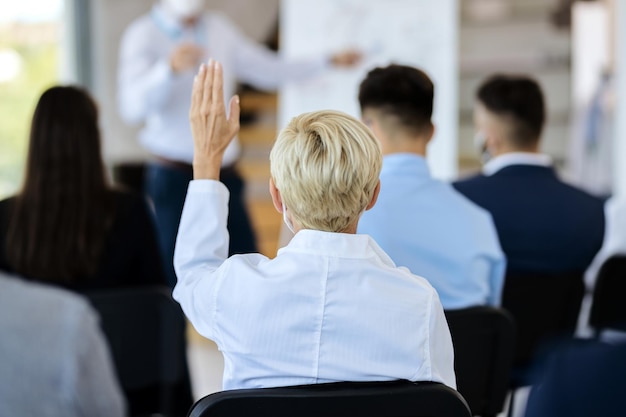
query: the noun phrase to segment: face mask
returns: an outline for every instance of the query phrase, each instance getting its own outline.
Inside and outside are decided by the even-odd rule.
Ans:
[[[485,134],[481,131],[477,131],[474,137],[474,146],[476,150],[480,156],[481,162],[484,164],[491,159],[491,155],[487,147],[486,143],[487,139]]]
[[[169,12],[173,14],[176,18],[181,19],[185,19],[197,16],[202,12],[204,5],[204,0],[163,0],[164,5]]]
[[[286,207],[283,201],[282,205],[283,213],[283,220],[285,224],[290,231],[295,234],[292,222],[289,219],[286,214]]]

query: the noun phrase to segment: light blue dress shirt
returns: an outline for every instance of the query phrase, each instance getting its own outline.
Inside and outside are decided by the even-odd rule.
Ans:
[[[436,292],[423,278],[413,275],[405,268],[398,268],[369,236],[301,229],[273,260],[257,253],[227,257],[229,236],[226,229],[228,191],[219,181],[199,180],[190,183],[180,225],[174,260],[178,280],[173,296],[181,305],[186,315],[200,334],[215,341],[224,356],[223,389],[269,387],[344,381],[379,381],[399,379],[437,381],[455,388],[453,345],[443,310]]]
[[[505,272],[505,257],[501,249],[494,224],[489,213],[473,203],[455,190],[451,185],[432,178],[424,158],[416,154],[401,153],[385,155],[381,175],[381,189],[376,206],[364,213],[359,223],[358,232],[370,235],[394,261],[399,266],[406,266],[415,274],[425,277],[438,292],[444,309],[455,309],[478,305],[499,305]]]

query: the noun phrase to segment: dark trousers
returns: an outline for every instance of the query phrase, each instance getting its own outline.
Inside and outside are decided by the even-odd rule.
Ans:
[[[173,259],[176,237],[189,181],[193,178],[192,167],[179,164],[172,166],[158,162],[148,164],[145,180],[145,186],[146,192],[154,204],[158,237],[168,283],[172,288],[176,283],[176,278],[173,265]],[[243,253],[257,252],[256,241],[247,210],[243,200],[244,181],[234,167],[222,169],[220,173],[220,179],[230,191],[229,212],[227,226],[230,237],[229,255]]]

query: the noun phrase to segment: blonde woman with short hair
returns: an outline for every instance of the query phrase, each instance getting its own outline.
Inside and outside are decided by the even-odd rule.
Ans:
[[[454,388],[453,347],[442,307],[436,292],[424,279],[396,266],[369,236],[355,234],[360,215],[374,205],[380,188],[379,176],[382,160],[379,144],[367,127],[353,117],[334,111],[321,111],[298,116],[280,133],[270,155],[271,170],[270,191],[273,203],[296,235],[272,260],[260,254],[236,255],[228,258],[228,191],[219,181],[219,170],[224,151],[239,129],[239,103],[237,97],[231,98],[228,113],[224,104],[221,64],[211,61],[200,69],[194,84],[190,114],[194,143],[194,180],[190,182],[178,235],[174,262],[178,279],[173,295],[200,334],[216,342],[224,356],[223,389],[270,387],[343,381],[383,381],[400,379],[440,382]]]

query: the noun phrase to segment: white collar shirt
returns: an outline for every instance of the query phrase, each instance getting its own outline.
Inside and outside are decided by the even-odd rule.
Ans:
[[[614,255],[626,255],[626,197],[613,197],[606,202],[605,207],[605,229],[603,245],[588,269],[585,275],[585,281],[590,291],[595,287],[595,281],[600,268],[607,259]]]
[[[169,62],[170,55],[176,46],[184,42],[191,42],[205,49],[204,62],[210,58],[220,61],[224,69],[224,94],[227,100],[234,94],[237,80],[247,82],[261,89],[274,89],[286,82],[302,80],[318,74],[329,64],[326,57],[304,60],[284,61],[276,54],[250,40],[224,15],[212,12],[204,14],[194,28],[184,28],[157,3],[149,13],[134,21],[126,30],[121,41],[118,74],[118,108],[123,119],[130,124],[144,124],[139,136],[142,145],[153,154],[166,159],[189,163],[193,161],[193,142],[188,118],[191,93],[195,70],[191,70],[178,74],[172,72]],[[238,140],[233,140],[224,157],[223,166],[231,165],[238,158],[240,147]]]
[[[493,158],[484,165],[482,171],[485,176],[490,176],[496,173],[506,167],[514,165],[526,165],[547,167],[551,166],[553,162],[550,156],[543,154],[524,152],[512,152],[510,153],[503,154]]]
[[[601,248],[586,271],[584,278],[587,291],[584,297],[579,318],[577,332],[577,336],[585,338],[593,336],[593,330],[589,325],[589,316],[592,305],[593,294],[600,269],[605,262],[613,256],[626,256],[626,197],[622,196],[620,197],[613,197],[605,203],[605,230],[603,244]]]
[[[223,389],[269,387],[344,381],[424,380],[440,382],[455,388],[453,349],[449,330],[437,293],[423,278],[413,275],[405,268],[398,268],[369,236],[302,230],[273,259],[257,254],[236,255],[227,259],[228,237],[226,227],[228,192],[221,183],[214,181],[191,181],[180,225],[174,260],[178,280],[173,296],[181,305],[186,315],[200,334],[215,341],[224,356]]]

